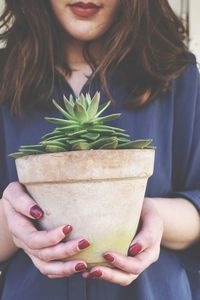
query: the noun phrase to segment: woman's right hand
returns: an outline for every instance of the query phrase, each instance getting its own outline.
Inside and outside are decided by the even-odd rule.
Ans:
[[[12,235],[13,241],[17,247],[23,249],[26,254],[30,257],[33,263],[41,273],[51,278],[60,278],[70,276],[77,272],[84,271],[87,267],[86,263],[80,260],[64,262],[63,260],[76,254],[89,246],[89,241],[80,239],[63,242],[63,240],[72,230],[72,225],[63,225],[48,231],[38,231],[34,226],[31,220],[37,220],[43,217],[43,211],[38,207],[36,203],[25,191],[22,185],[16,181],[8,185],[3,194],[3,205],[9,229]]]

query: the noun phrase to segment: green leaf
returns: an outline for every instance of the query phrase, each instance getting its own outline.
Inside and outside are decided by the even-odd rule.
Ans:
[[[117,127],[114,127],[107,125],[96,124],[94,128],[101,129],[109,129],[115,131],[121,132],[125,132],[125,130]]]
[[[85,108],[79,103],[77,101],[74,106],[74,111],[76,118],[76,120],[80,122],[80,123],[85,122],[89,121],[88,120],[88,115]]]
[[[64,95],[63,97],[65,108],[66,108],[68,113],[73,117],[75,116],[74,111],[74,104],[71,103],[73,102],[70,102]]]
[[[66,138],[64,134],[60,135],[55,135],[45,139],[42,139],[41,142],[45,141],[60,140],[64,139],[62,140],[66,139]]]
[[[95,116],[96,117],[97,117],[102,114],[104,110],[106,110],[109,105],[110,105],[111,101],[109,101],[105,103],[100,106],[99,107]]]
[[[44,135],[41,137],[41,140],[49,139],[53,137],[56,137],[60,135],[60,132],[57,132],[55,129],[54,131]]]
[[[68,140],[66,141],[71,145],[76,144],[74,143],[84,142],[88,142],[84,139],[78,138],[80,139]]]
[[[88,121],[92,120],[95,116],[98,110],[100,98],[100,93],[98,92],[96,92],[93,98],[92,98],[90,106],[89,106],[87,111],[88,117]]]
[[[22,150],[22,151],[26,149],[28,149],[41,150],[41,151],[45,149],[44,148],[43,145],[39,144],[35,145],[24,145],[20,146],[20,150]]]
[[[79,142],[74,144],[73,143],[72,150],[76,151],[74,150],[89,150],[90,148],[90,147],[89,143],[85,142]]]
[[[18,158],[28,155],[29,154],[26,154],[22,152],[16,152],[8,154],[9,157],[12,157],[17,159]]]
[[[94,120],[96,123],[103,122],[111,121],[116,119],[120,117],[121,113],[116,113],[118,114],[113,114],[106,116],[98,118],[95,118]]]
[[[119,132],[115,132],[115,135],[118,137],[122,137],[129,138],[130,136],[131,135]]]
[[[102,138],[98,140],[91,143],[92,148],[94,149],[98,149],[105,144],[110,143],[111,143],[117,138],[113,137],[110,137],[106,138]]]
[[[82,92],[77,101],[84,107],[87,112],[88,103],[87,105],[87,99],[86,101],[84,94],[83,96]]]
[[[79,130],[81,131],[76,131],[72,133],[70,133],[69,132],[68,137],[73,137],[80,136],[85,133],[87,133],[87,130]]]
[[[64,132],[67,131],[65,132],[69,131],[80,130],[81,126],[80,128],[80,124],[73,124],[75,125],[71,125],[57,128],[56,129],[55,131],[58,132],[63,133],[64,130]]]
[[[64,124],[65,126],[70,125],[77,124],[77,121],[73,120],[66,120],[58,118],[55,118],[45,117],[45,120],[49,121],[49,122],[63,126]]]
[[[97,140],[100,136],[100,134],[96,133],[86,133],[88,134],[84,134],[80,136],[82,137],[89,140],[93,141]]]
[[[53,141],[46,141],[42,142],[42,145],[46,147],[47,145],[51,145],[65,148],[65,143],[55,140],[51,140]]]
[[[106,134],[111,135],[115,134],[115,131],[106,129],[99,129],[94,127],[94,128],[89,129],[88,131],[92,133],[95,132],[93,133],[97,132],[101,134]]]
[[[145,149],[150,149],[155,150],[156,148],[156,146],[153,146],[149,145],[151,146],[146,146]]]
[[[68,151],[63,147],[62,147],[54,145],[46,145],[45,150],[47,151],[45,152],[52,153],[59,152],[63,152]]]
[[[143,149],[150,145],[152,142],[152,140],[150,139],[148,140],[141,140],[129,141],[129,142],[118,145],[118,149]]]
[[[66,111],[54,100],[52,100],[52,101],[54,105],[58,110],[58,112],[59,110],[61,114],[68,119],[73,119],[73,116],[72,116]]]
[[[91,102],[91,97],[89,93],[86,93],[85,100],[86,98],[87,103],[87,107],[89,107]]]
[[[31,149],[23,149],[21,150],[20,148],[20,152],[24,153],[26,155],[37,154],[41,154],[46,153],[44,151],[35,149],[33,148],[34,149],[29,148]]]
[[[130,140],[130,139],[123,137],[118,137],[118,142],[119,144],[123,143],[123,144],[131,141]]]
[[[71,96],[70,94],[69,101],[74,107],[75,101],[75,100],[72,94]]]
[[[98,149],[116,149],[118,145],[118,140],[117,139],[113,139],[113,141],[109,143],[105,144]]]

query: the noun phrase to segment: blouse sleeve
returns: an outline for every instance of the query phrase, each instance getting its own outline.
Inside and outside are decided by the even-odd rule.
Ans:
[[[186,71],[177,82],[174,91],[174,97],[176,97],[174,112],[174,129],[173,162],[173,197],[178,197],[185,198],[191,202],[197,209],[200,213],[200,75],[196,63],[188,67]],[[184,251],[183,252],[183,263],[187,269],[199,271],[200,269],[200,261],[199,257],[200,249],[200,242]]]
[[[196,64],[190,66],[177,84],[175,91],[175,97],[177,97],[175,104],[174,114],[175,114],[174,128],[173,167],[173,180],[174,196],[184,197],[193,203],[200,212],[200,76],[199,71],[196,66]]]

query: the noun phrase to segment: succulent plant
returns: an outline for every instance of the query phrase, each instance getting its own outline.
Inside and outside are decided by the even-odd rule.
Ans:
[[[71,94],[69,101],[64,95],[64,100],[65,110],[53,99],[53,103],[58,110],[65,118],[53,118],[45,117],[46,120],[55,124],[58,126],[51,132],[41,137],[40,143],[36,145],[21,146],[17,152],[11,154],[9,155],[16,158],[27,155],[69,151],[97,149],[125,149],[136,148],[140,149],[145,148],[153,148],[149,145],[152,143],[152,139],[144,140],[137,140],[131,141],[129,135],[125,133],[125,130],[120,128],[109,126],[104,124],[105,122],[114,120],[120,116],[120,113],[104,116],[100,116],[103,112],[110,105],[111,101],[104,103],[106,104],[99,105],[100,99],[100,93],[97,91],[93,98],[88,94],[84,95],[82,94],[78,97],[75,100]]]

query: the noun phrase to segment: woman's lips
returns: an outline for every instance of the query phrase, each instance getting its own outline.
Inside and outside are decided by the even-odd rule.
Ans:
[[[89,17],[95,16],[94,15],[98,12],[101,7],[96,5],[93,3],[87,2],[89,3],[78,2],[71,5],[70,6],[70,7],[72,11],[76,16],[84,18]]]

